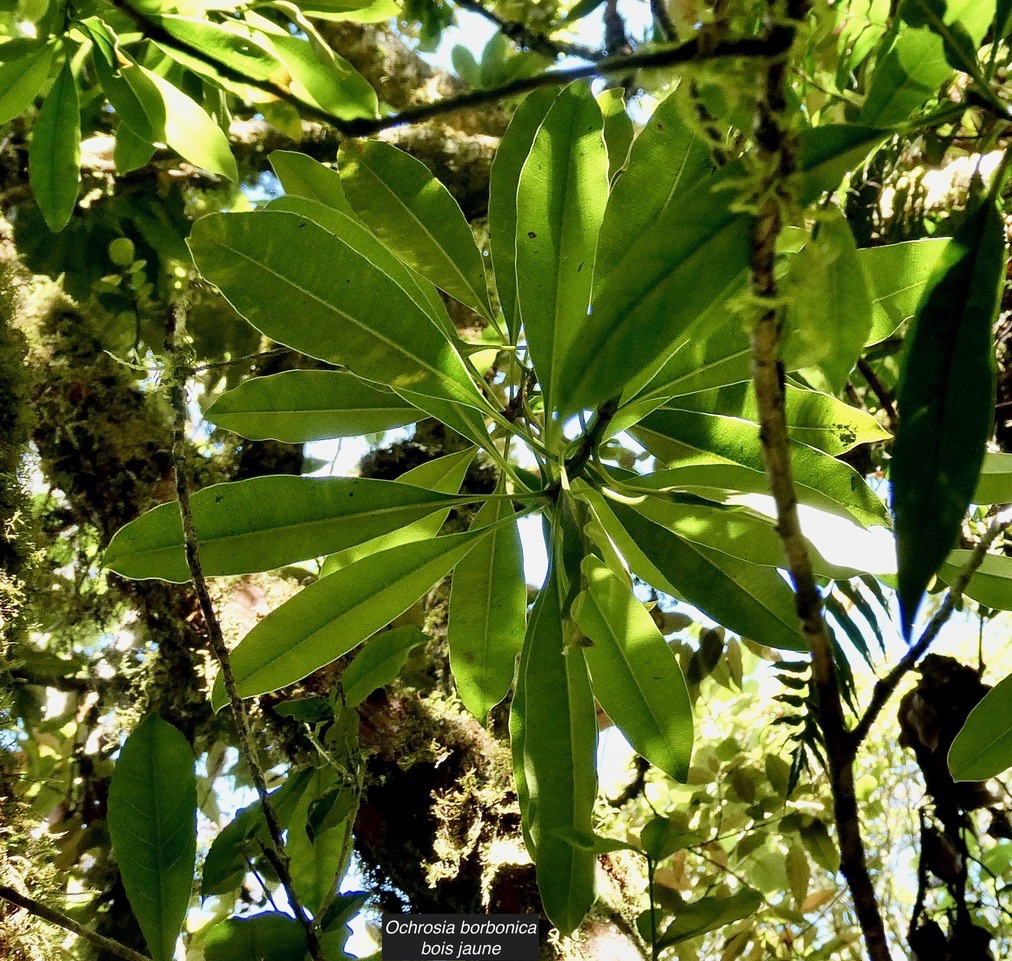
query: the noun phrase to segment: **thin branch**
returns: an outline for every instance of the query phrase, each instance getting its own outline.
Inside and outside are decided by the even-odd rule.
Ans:
[[[29,897],[6,885],[0,883],[0,897],[10,903],[27,911],[34,916],[67,930],[99,950],[113,956],[120,958],[124,961],[152,961],[147,956],[114,940],[101,935],[85,927],[70,917]]]
[[[871,366],[865,358],[861,357],[857,362],[857,368],[873,393],[878,401],[881,408],[886,414],[892,431],[894,432],[898,429],[899,420],[891,393],[877,376]]]
[[[905,675],[913,669],[937,637],[941,629],[951,616],[971,579],[982,563],[994,541],[1009,527],[1010,520],[1005,513],[994,519],[953,581],[943,601],[916,642],[908,650],[892,670],[875,684],[871,700],[865,712],[851,734],[852,750],[856,751],[868,734],[872,726]]]
[[[761,83],[755,122],[756,163],[762,179],[756,216],[752,227],[750,277],[752,294],[763,307],[752,335],[752,371],[760,417],[760,435],[768,480],[777,506],[777,531],[784,548],[794,588],[797,612],[812,658],[812,677],[818,696],[818,720],[825,744],[841,858],[841,870],[848,883],[870,961],[891,961],[884,925],[868,869],[855,796],[853,761],[831,641],[823,615],[823,602],[815,580],[808,549],[800,525],[785,414],[785,370],[777,355],[782,323],[775,272],[776,242],[783,226],[782,208],[791,200],[784,187],[797,167],[798,140],[791,132],[787,113],[788,59],[782,56],[768,65]],[[769,0],[766,19],[770,37],[780,37],[785,51],[792,46],[798,27],[808,15],[808,0],[788,0],[785,18],[779,18],[779,4]]]
[[[187,564],[205,623],[210,646],[219,666],[237,731],[241,752],[250,769],[271,841],[271,861],[297,920],[305,931],[308,952],[314,961],[325,961],[316,927],[308,915],[295,888],[278,818],[270,799],[263,770],[259,761],[249,720],[232,671],[227,648],[202,569],[186,474],[186,408],[185,387],[189,372],[182,349],[185,321],[184,305],[180,304],[171,311],[167,335],[167,346],[175,361],[170,387],[170,401],[173,412],[173,445],[172,452]]]
[[[555,40],[528,27],[522,23],[504,19],[477,0],[454,0],[455,5],[481,16],[495,25],[504,36],[521,46],[554,59],[561,55],[571,56],[590,61],[599,61],[607,55],[605,51],[579,44]]]
[[[111,0],[115,7],[129,17],[148,39],[166,48],[177,50],[217,71],[223,78],[264,91],[293,106],[304,116],[330,125],[347,137],[364,137],[398,126],[423,122],[458,111],[480,107],[544,87],[564,85],[574,81],[598,76],[625,75],[636,70],[739,57],[746,58],[775,57],[785,52],[785,38],[777,33],[768,37],[750,37],[727,41],[717,45],[704,54],[697,39],[675,46],[662,46],[625,56],[607,57],[589,65],[545,72],[531,77],[522,77],[494,88],[467,92],[405,109],[397,113],[375,119],[361,118],[349,120],[299,98],[286,87],[271,80],[250,77],[197,46],[170,34],[155,20],[121,0]]]
[[[677,29],[671,18],[666,5],[666,0],[649,0],[649,6],[659,36],[666,42],[674,41],[677,36]]]

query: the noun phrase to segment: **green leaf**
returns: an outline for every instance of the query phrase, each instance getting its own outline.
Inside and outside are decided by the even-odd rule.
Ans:
[[[673,469],[640,478],[639,486],[712,488],[768,494],[768,490],[760,438],[753,424],[730,417],[664,408],[651,414],[630,430],[633,437]],[[799,498],[802,502],[854,520],[865,527],[888,523],[886,508],[860,475],[848,465],[793,439],[790,443],[792,461]]]
[[[296,561],[310,559],[350,547],[409,524],[437,510],[461,503],[462,499],[398,482],[365,478],[317,478],[277,475],[215,485],[194,493],[191,502],[204,573],[210,576],[239,574],[274,569]],[[157,578],[180,583],[189,579],[178,506],[172,501],[152,509],[117,532],[105,553],[104,566],[133,579]]]
[[[69,222],[76,204],[80,180],[80,113],[77,86],[69,58],[63,65],[45,100],[33,129],[29,152],[29,174],[32,191],[49,229],[55,233],[61,231]]]
[[[117,128],[114,150],[114,162],[117,173],[122,174],[141,169],[149,163],[155,151],[155,147],[151,143],[137,135],[125,122],[121,122]]]
[[[285,31],[271,32],[268,39],[291,75],[291,90],[297,96],[344,120],[375,118],[378,114],[378,97],[372,86],[347,60],[336,53],[325,41],[307,17],[309,11],[301,4],[276,2],[272,5],[282,10],[291,18],[298,30],[298,36]]]
[[[565,645],[561,607],[556,576],[551,572],[534,606],[520,658],[516,687],[510,713],[510,732],[515,778],[520,804],[525,842],[536,865],[538,882],[547,916],[564,935],[577,928],[594,901],[595,854],[570,845],[563,836],[567,831],[590,832],[593,828],[593,808],[597,790],[596,775],[597,721],[588,672],[580,647]]]
[[[655,862],[661,861],[693,844],[698,843],[700,839],[698,832],[681,831],[668,817],[656,816],[646,823],[640,833],[641,844],[646,854]]]
[[[340,775],[330,764],[314,770],[292,813],[286,838],[286,851],[289,855],[293,882],[304,904],[315,916],[334,892],[344,875],[351,850],[348,836],[352,826],[347,819],[310,835],[314,806],[326,798],[340,783]]]
[[[893,335],[905,321],[913,317],[926,285],[944,253],[949,240],[943,238],[933,238],[862,249],[857,252],[870,282],[872,297],[872,325],[867,340],[867,345],[878,343]]]
[[[292,370],[264,377],[256,377],[223,394],[205,412],[205,418],[215,424],[247,438],[256,440],[273,439],[289,443],[304,443],[327,438],[355,436],[383,431],[415,422],[425,416],[393,392],[361,380],[350,373],[335,371]]]
[[[262,619],[231,652],[230,661],[241,697],[250,697],[283,688],[342,656],[405,611],[467,554],[489,530],[485,529],[401,545],[367,557],[310,585]],[[215,711],[227,703],[220,676],[211,695]]]
[[[792,650],[808,650],[800,632],[792,591],[775,569],[752,564],[684,539],[656,524],[626,505],[601,499],[595,505],[600,521],[625,558],[632,572],[659,590],[682,598],[728,629],[770,647]]]
[[[340,175],[337,170],[320,163],[303,153],[292,151],[275,150],[270,154],[269,161],[286,194],[317,202],[351,216],[355,213],[346,197]]]
[[[253,861],[262,855],[262,848],[270,844],[270,838],[259,799],[241,810],[215,837],[204,861],[201,880],[201,897],[206,898],[213,895],[232,895],[237,893]],[[280,786],[270,793],[270,799],[282,830],[287,829],[290,817],[296,803],[309,782],[311,769],[306,768],[291,772]]]
[[[1012,674],[999,682],[974,708],[954,740],[948,754],[949,769],[955,781],[981,781],[996,776],[1012,766]]]
[[[694,190],[700,180],[705,182],[713,166],[708,146],[683,119],[681,96],[676,90],[658,105],[646,125],[633,142],[627,166],[615,183],[608,201],[601,230],[596,269],[596,286],[600,288],[605,279],[622,261],[627,250],[672,204],[681,191]]]
[[[127,737],[113,772],[109,790],[108,827],[123,884],[154,961],[171,961],[190,900],[196,854],[196,819],[197,797],[193,752],[188,742],[176,728],[152,713]]]
[[[283,86],[288,78],[284,65],[245,28],[235,21],[216,23],[209,20],[162,14],[150,18],[168,34],[182,43],[182,47],[166,43],[161,46],[168,55],[199,75],[204,75],[215,81],[220,80],[222,75],[203,58],[187,53],[187,48],[199,50],[209,58],[253,80],[272,81]]]
[[[428,637],[415,626],[406,626],[376,634],[363,647],[342,675],[341,679],[345,704],[349,707],[355,707],[362,703],[372,692],[389,684],[397,677],[406,662],[411,650],[428,642]]]
[[[351,242],[315,224],[305,216],[270,210],[246,214],[210,215],[196,222],[188,243],[198,268],[258,330],[275,340],[316,358],[345,366],[366,379],[483,410],[488,406],[447,336],[403,287],[356,249]]]
[[[305,15],[314,19],[330,21],[348,21],[362,23],[382,23],[400,15],[402,8],[393,0],[375,0],[365,3],[360,0],[299,0],[298,7]]]
[[[160,110],[163,120],[165,142],[182,157],[192,163],[235,182],[239,179],[237,166],[225,134],[201,106],[165,78],[143,66],[135,65],[135,70],[153,86],[162,103]],[[128,75],[135,91],[141,97],[143,81],[132,70]],[[149,108],[149,115],[160,108],[153,106]],[[155,123],[156,131],[161,124]]]
[[[526,628],[527,594],[520,537],[516,523],[497,528],[456,567],[452,583],[447,633],[451,667],[460,698],[470,712],[484,722],[491,709],[505,697],[514,676],[516,658],[521,648]],[[496,524],[512,515],[513,509],[508,499],[498,499],[485,503],[472,521],[473,530]]]
[[[595,285],[594,307],[584,326],[584,333],[574,340],[566,358],[562,415],[597,406],[623,391],[637,392],[648,383],[671,355],[690,340],[710,332],[700,324],[704,318],[715,327],[727,315],[714,308],[736,290],[747,265],[751,220],[736,208],[743,169],[736,162],[708,178],[698,180],[678,203],[671,203],[619,253],[611,270],[600,269]],[[826,190],[831,189],[885,137],[881,131],[849,125],[830,125],[803,132],[797,179],[800,202],[809,203]]]
[[[31,103],[48,77],[55,49],[53,44],[47,43],[33,48],[17,58],[0,62],[0,126],[21,115]]]
[[[692,707],[685,681],[676,658],[641,602],[634,596],[629,585],[617,578],[601,560],[588,554],[581,565],[587,586],[574,604],[573,615],[576,622],[592,643],[583,650],[591,674],[594,693],[601,706],[637,752],[670,777],[684,782],[688,775],[693,739]]]
[[[928,99],[937,95],[941,87],[952,74],[952,69],[945,57],[944,45],[938,36],[926,29],[903,28],[897,33],[886,52],[878,59],[866,99],[859,118],[861,123],[883,127],[909,123],[911,117]]]
[[[546,407],[570,408],[562,383],[568,377],[566,357],[573,343],[582,337],[589,306],[597,241],[608,193],[608,159],[602,134],[603,124],[600,108],[586,84],[568,86],[556,99],[538,131],[520,177],[517,195],[516,259],[518,304],[532,359],[539,375]],[[550,447],[560,424],[547,426]]]
[[[906,345],[897,397],[900,425],[895,442],[890,472],[898,554],[898,587],[903,633],[908,638],[926,587],[956,541],[962,520],[976,487],[993,418],[995,398],[995,361],[992,329],[999,310],[1006,269],[1004,225],[994,202],[988,199],[967,214],[954,237],[919,306]]]
[[[303,961],[306,954],[306,939],[304,930],[294,917],[276,912],[265,912],[249,917],[233,917],[217,923],[207,932],[204,950],[205,961],[289,961]]]
[[[661,935],[658,940],[658,949],[687,941],[713,930],[755,914],[763,903],[762,896],[754,889],[746,888],[726,897],[705,897],[691,903],[682,905],[677,909],[676,918]]]
[[[964,595],[985,606],[997,610],[1012,610],[1012,556],[989,554],[984,557],[983,561],[964,590]],[[941,579],[951,585],[972,556],[972,552],[967,550],[954,550],[947,557],[937,573]]]
[[[787,369],[818,366],[832,394],[842,390],[867,340],[871,328],[872,306],[870,290],[849,224],[840,212],[823,211],[818,222],[818,232],[792,260],[785,286],[790,292],[790,300],[785,319],[782,352]]]
[[[616,839],[601,836],[591,831],[584,831],[573,828],[558,829],[555,834],[576,849],[598,855],[624,850],[642,853],[636,845]]]
[[[326,559],[321,574],[325,576],[371,554],[402,544],[422,540],[436,536],[449,515],[449,507],[437,511],[417,521],[399,527],[383,535],[331,555]],[[446,494],[455,494],[459,491],[474,457],[475,450],[471,448],[428,461],[408,471],[398,478],[399,483],[410,484]]]
[[[402,260],[442,290],[491,320],[483,263],[469,226],[460,208],[447,190],[420,161],[391,145],[380,141],[349,141],[342,144],[339,153],[339,170],[349,202],[368,227]]]
[[[785,414],[791,439],[835,456],[846,452],[861,444],[883,441],[890,436],[872,416],[845,403],[828,394],[787,385],[785,389]],[[747,422],[758,430],[759,414],[752,382],[744,382],[711,391],[700,392],[674,398],[666,404],[666,409],[675,409],[727,417]]]
[[[601,109],[604,124],[603,135],[607,150],[608,160],[608,178],[610,182],[626,162],[633,139],[634,130],[632,121],[626,110],[624,89],[620,87],[603,90],[596,98]]]
[[[986,452],[976,487],[971,502],[975,504],[1012,504],[1012,454]]]
[[[561,92],[556,89],[543,89],[534,91],[525,98],[517,109],[501,140],[491,167],[488,217],[490,241],[489,246],[493,264],[497,294],[512,340],[516,341],[520,325],[516,299],[517,192],[522,168],[529,154],[540,125]]]
[[[92,41],[92,62],[104,93],[121,120],[121,128],[125,125],[139,139],[149,143],[164,137],[164,111],[155,109],[144,102],[127,79],[125,71],[130,70],[137,74],[138,68],[120,52],[116,36],[108,25],[98,17],[90,17],[80,24]],[[152,86],[150,90],[151,100],[160,102],[157,93]],[[159,126],[155,127],[153,122],[158,122]],[[149,110],[155,115],[150,117]]]

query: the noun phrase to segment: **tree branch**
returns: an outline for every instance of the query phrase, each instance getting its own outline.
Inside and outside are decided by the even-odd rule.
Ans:
[[[777,508],[777,529],[787,557],[801,627],[812,655],[812,678],[818,697],[818,719],[825,743],[843,873],[848,883],[870,961],[891,961],[884,926],[867,865],[854,789],[853,760],[831,642],[823,615],[822,602],[799,520],[785,412],[785,371],[777,355],[782,323],[775,272],[775,245],[783,225],[782,207],[791,200],[784,187],[796,168],[798,145],[787,115],[788,57],[780,57],[769,64],[759,93],[755,124],[756,162],[761,178],[758,207],[752,229],[750,277],[752,294],[762,307],[752,337],[752,370],[760,418],[760,435],[767,475]],[[798,27],[808,14],[807,0],[787,0],[787,19],[779,18],[779,5],[769,0],[766,19],[769,39],[778,38],[785,51],[792,47]]]
[[[974,574],[979,568],[995,540],[1008,528],[1010,521],[1005,513],[994,519],[975,547],[969,559],[953,581],[943,601],[916,642],[908,650],[886,677],[876,682],[871,700],[865,712],[851,734],[851,749],[856,752],[868,734],[875,721],[905,675],[913,669],[937,637],[941,629],[951,616]]]
[[[104,953],[129,961],[152,961],[148,957],[116,941],[90,930],[65,914],[33,899],[4,884],[0,884],[0,897],[10,903],[27,911],[34,916],[65,929]]]
[[[212,68],[225,78],[266,92],[298,109],[302,115],[328,124],[347,136],[364,137],[393,127],[427,121],[450,113],[482,106],[548,86],[557,86],[596,76],[625,75],[635,70],[738,57],[775,57],[787,51],[783,45],[787,38],[778,31],[766,37],[751,37],[723,42],[704,53],[697,39],[675,46],[663,46],[625,56],[607,57],[586,66],[545,72],[532,77],[522,77],[494,88],[467,92],[405,109],[397,113],[375,119],[359,118],[350,120],[336,115],[296,96],[287,88],[271,80],[252,78],[197,46],[171,35],[155,20],[121,0],[111,0],[115,7],[129,17],[148,39],[164,47],[180,51]]]
[[[547,36],[531,29],[522,23],[504,19],[477,0],[454,0],[455,5],[481,16],[497,26],[501,33],[509,39],[521,46],[554,59],[561,55],[577,57],[589,61],[597,61],[603,59],[606,55],[605,51],[580,44],[554,40]]]
[[[185,323],[184,305],[178,304],[171,310],[167,334],[167,347],[175,362],[170,387],[170,402],[173,412],[173,440],[172,451],[175,474],[175,483],[184,538],[186,560],[206,626],[209,643],[220,668],[237,732],[242,755],[249,766],[271,840],[271,861],[297,920],[305,931],[308,952],[314,961],[325,961],[316,925],[309,917],[295,888],[278,818],[270,799],[263,770],[258,758],[249,720],[232,671],[227,648],[202,569],[186,474],[185,446],[186,410],[185,386],[189,374],[182,347]]]
[[[857,368],[863,377],[878,401],[882,409],[886,414],[891,428],[894,432],[898,429],[899,419],[892,397],[889,391],[875,373],[871,366],[865,358],[861,357],[857,362]]]

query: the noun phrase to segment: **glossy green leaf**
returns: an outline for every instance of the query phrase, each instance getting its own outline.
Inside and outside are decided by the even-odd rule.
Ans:
[[[354,214],[345,194],[340,175],[337,170],[322,164],[301,152],[277,150],[269,155],[270,163],[286,194],[300,197],[323,204],[350,216]]]
[[[122,174],[141,169],[149,163],[155,152],[155,146],[136,134],[124,121],[117,127],[113,158],[117,173]]]
[[[697,181],[679,203],[670,203],[646,229],[629,241],[607,273],[602,268],[595,282],[595,302],[580,337],[575,339],[566,357],[562,415],[597,406],[625,390],[639,391],[681,346],[710,332],[699,324],[704,317],[715,328],[725,317],[715,306],[737,289],[748,262],[750,219],[737,210],[738,184],[743,173],[738,164],[731,164],[713,176]],[[806,204],[839,184],[840,179],[885,137],[881,131],[852,125],[827,125],[802,134],[797,180],[799,199]]]
[[[1012,674],[998,683],[973,709],[951,745],[948,756],[949,769],[955,781],[981,781],[998,775],[1012,766]]]
[[[708,146],[683,119],[681,95],[676,91],[659,104],[633,143],[626,168],[613,186],[602,224],[596,269],[596,286],[600,287],[605,277],[621,263],[627,251],[671,205],[681,191],[695,189],[699,181],[707,180],[713,166]]]
[[[491,167],[488,217],[490,241],[489,246],[493,264],[497,294],[511,337],[515,341],[520,325],[516,299],[516,263],[517,193],[521,172],[542,122],[560,93],[557,89],[535,90],[525,98],[515,112],[501,140]]]
[[[599,517],[605,529],[624,556],[632,572],[659,590],[681,597],[716,621],[729,629],[770,647],[792,650],[808,650],[800,632],[792,591],[776,569],[752,564],[683,538],[653,522],[632,508],[618,502],[610,502],[599,511]]]
[[[842,213],[823,211],[818,223],[818,231],[799,253],[792,258],[785,288],[791,292],[784,322],[782,354],[788,369],[817,366],[831,393],[842,390],[870,334],[872,316],[871,293],[850,227]]]
[[[220,427],[254,440],[273,439],[289,443],[303,443],[327,438],[355,436],[383,431],[415,422],[425,416],[393,392],[363,381],[349,373],[337,371],[294,370],[249,380],[218,398],[205,412],[206,419]]]
[[[103,92],[124,125],[137,137],[149,143],[164,137],[164,111],[155,110],[141,98],[127,79],[125,71],[132,70],[136,75],[140,70],[119,50],[117,37],[106,23],[98,17],[91,17],[82,22],[82,27],[92,41],[92,61]],[[154,87],[150,85],[151,100],[161,102]],[[154,116],[149,115],[149,110],[153,112]],[[160,123],[156,129],[155,122]]]
[[[285,66],[246,29],[237,22],[216,23],[206,19],[198,19],[170,14],[151,18],[171,37],[180,42],[179,46],[166,44],[162,47],[171,57],[198,74],[217,80],[222,76],[217,69],[207,63],[209,59],[253,80],[270,81],[283,86],[288,78]],[[206,57],[200,57],[188,52],[189,48],[201,51]]]
[[[363,647],[342,675],[341,679],[345,704],[349,707],[355,707],[362,703],[372,692],[393,682],[405,664],[411,650],[428,642],[428,637],[415,626],[405,626],[376,634]]]
[[[750,888],[746,888],[726,897],[705,897],[679,907],[674,921],[668,926],[658,939],[658,948],[678,944],[755,914],[763,904],[763,898],[758,892]]]
[[[908,638],[925,589],[954,544],[977,483],[991,429],[995,399],[995,362],[992,329],[999,310],[1006,269],[1005,236],[1001,216],[992,200],[986,200],[965,216],[922,300],[908,336],[897,397],[900,425],[895,442],[890,474],[897,541],[899,595],[903,633]]]
[[[986,452],[976,487],[971,502],[975,504],[1012,504],[1012,454]]]
[[[283,211],[307,217],[319,226],[339,237],[404,290],[418,306],[444,334],[451,343],[458,344],[459,338],[437,288],[393,254],[389,248],[363,224],[350,209],[346,212],[331,205],[297,196],[286,196],[270,202],[265,209],[272,211]]]
[[[373,0],[365,3],[360,0],[299,0],[298,6],[305,15],[314,19],[330,21],[348,21],[362,23],[383,23],[401,14],[401,7],[393,0]]]
[[[261,211],[248,214],[209,215],[195,223],[188,245],[200,270],[257,329],[279,342],[317,358],[345,366],[366,379],[482,410],[488,407],[446,334],[400,285],[347,241],[303,216],[279,211]]]
[[[54,46],[50,44],[42,44],[17,58],[0,62],[0,124],[4,124],[17,117],[30,105],[48,77],[54,53]]]
[[[942,40],[929,30],[906,27],[900,30],[876,65],[867,97],[860,115],[860,122],[880,126],[887,126],[908,123],[911,117],[928,99],[937,95],[941,87],[952,74],[952,69],[947,61]]]
[[[662,861],[679,851],[683,850],[690,845],[697,843],[700,839],[698,832],[689,832],[682,830],[668,818],[663,816],[656,816],[647,822],[640,831],[641,844],[646,854],[656,862]]]
[[[322,109],[344,120],[375,118],[378,114],[378,97],[372,86],[348,61],[333,50],[307,17],[308,11],[300,4],[277,2],[273,4],[293,20],[299,35],[280,30],[269,35],[270,43],[291,74],[291,90],[300,99],[317,105]]]
[[[366,556],[395,546],[436,536],[449,515],[449,508],[444,508],[414,522],[400,526],[387,533],[329,556],[324,563],[321,574],[325,576],[345,567]],[[399,483],[410,484],[446,494],[456,494],[460,489],[476,451],[472,448],[428,461],[402,474],[398,479]]]
[[[292,812],[286,839],[286,850],[289,856],[293,883],[306,908],[316,915],[334,892],[346,869],[351,850],[349,835],[352,826],[347,819],[321,830],[313,830],[310,826],[314,806],[340,785],[341,775],[330,764],[312,771],[309,781]]]
[[[510,733],[515,777],[526,845],[536,865],[538,882],[547,916],[563,934],[571,933],[580,923],[594,901],[595,854],[570,845],[562,834],[567,831],[588,832],[593,830],[593,809],[597,788],[596,769],[597,721],[588,672],[580,646],[566,646],[557,580],[552,571],[534,606],[519,663],[516,687],[510,713]]]
[[[77,86],[70,61],[66,60],[48,93],[33,129],[29,152],[29,175],[33,194],[50,230],[57,233],[68,224],[75,208],[80,181],[80,113]]]
[[[639,848],[634,844],[616,839],[601,836],[596,833],[569,828],[556,831],[556,835],[577,849],[589,852],[595,855],[600,855],[622,850],[640,852]]]
[[[196,820],[197,796],[193,750],[178,729],[152,713],[127,737],[116,764],[109,789],[108,828],[123,884],[154,961],[173,961],[177,940],[189,905],[196,854]]]
[[[522,645],[526,628],[527,594],[519,529],[513,524],[497,528],[457,565],[451,589],[447,630],[450,663],[459,696],[469,711],[483,722],[491,709],[504,698],[513,680],[516,658]],[[471,527],[476,530],[508,518],[514,511],[508,499],[487,501],[475,516]]]
[[[165,142],[183,158],[198,166],[234,181],[239,179],[237,166],[225,134],[200,105],[173,84],[152,70],[137,64],[135,69],[153,86],[162,102],[161,111]],[[128,75],[134,90],[141,96],[144,82],[131,71]],[[159,109],[153,105],[149,110],[149,115]],[[156,130],[160,124],[154,123]]]
[[[1012,556],[989,554],[984,557],[983,561],[964,590],[964,595],[985,606],[997,610],[1012,610]],[[973,552],[966,550],[954,550],[947,556],[938,573],[940,578],[948,584],[952,583],[969,561]]]
[[[883,441],[890,436],[872,416],[824,393],[801,389],[788,385],[785,389],[785,415],[791,439],[835,456],[846,452],[861,444]],[[753,384],[745,382],[711,391],[699,392],[675,398],[668,402],[665,408],[691,411],[742,420],[758,428],[759,416]]]
[[[457,503],[462,499],[399,482],[362,478],[318,478],[278,475],[258,477],[204,488],[193,495],[191,501],[204,573],[211,576],[271,570],[296,561],[314,558],[361,543]],[[137,579],[158,578],[179,583],[188,580],[178,506],[173,501],[152,509],[117,532],[105,553],[104,565],[123,576]]]
[[[259,799],[241,810],[215,837],[204,861],[201,878],[201,897],[206,898],[213,895],[236,895],[250,869],[250,864],[262,855],[263,847],[271,842]],[[309,781],[311,769],[300,769],[289,774],[280,787],[270,792],[270,798],[279,823],[283,830],[287,828],[294,807]]]
[[[926,285],[944,253],[948,240],[941,238],[926,239],[863,249],[858,251],[858,255],[869,279],[872,296],[872,325],[867,340],[868,345],[878,343],[894,334],[903,323],[913,317]]]
[[[603,134],[608,156],[608,177],[610,182],[626,162],[633,139],[634,131],[632,120],[626,110],[624,89],[618,87],[603,90],[596,98],[601,109],[604,124]]]
[[[676,658],[641,602],[633,595],[630,585],[617,578],[601,560],[588,554],[581,565],[587,585],[573,606],[573,616],[582,631],[592,643],[583,650],[591,674],[594,694],[601,706],[636,751],[667,775],[684,782],[688,774],[693,742],[692,707],[685,681]]]
[[[672,468],[640,480],[641,487],[709,487],[768,494],[761,443],[755,425],[732,417],[664,408],[649,415],[630,431],[634,438]],[[848,465],[818,450],[792,440],[790,446],[799,499],[804,503],[850,518],[867,527],[888,522],[885,506],[856,471]]]
[[[469,226],[460,208],[447,190],[421,162],[395,147],[381,141],[348,141],[341,145],[338,159],[341,178],[349,201],[358,215],[381,240],[406,263],[442,290],[486,317],[491,318],[483,263]]]
[[[233,917],[217,923],[207,932],[204,950],[205,961],[301,961],[306,957],[306,938],[304,929],[292,916],[276,912],[265,912],[249,917]]]
[[[518,305],[533,363],[537,370],[547,406],[569,408],[563,384],[567,376],[567,357],[572,345],[583,336],[593,282],[595,251],[608,193],[608,159],[602,134],[603,122],[600,108],[587,86],[580,84],[567,87],[554,102],[538,131],[520,176],[517,195],[516,261]],[[556,428],[547,426],[550,445]]]
[[[240,696],[249,697],[286,687],[346,653],[405,611],[450,570],[489,532],[485,529],[401,545],[367,557],[312,584],[266,616],[243,639],[229,656]],[[220,676],[211,695],[216,711],[227,702]]]

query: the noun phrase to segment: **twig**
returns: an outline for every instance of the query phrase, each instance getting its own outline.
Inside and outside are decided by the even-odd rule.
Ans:
[[[787,57],[771,61],[761,82],[754,132],[757,149],[756,160],[763,182],[752,230],[750,275],[752,294],[763,307],[752,335],[752,370],[760,417],[760,435],[767,475],[777,508],[777,529],[787,557],[801,627],[812,655],[812,677],[818,696],[818,719],[825,743],[843,873],[849,886],[870,961],[891,961],[883,921],[867,866],[854,789],[853,759],[830,638],[822,610],[822,598],[815,581],[807,545],[800,527],[785,415],[785,371],[777,356],[782,322],[775,271],[776,242],[783,226],[782,207],[790,198],[784,194],[784,186],[796,169],[798,145],[787,120]],[[808,12],[808,0],[787,0],[785,18],[779,17],[779,5],[769,0],[766,19],[769,38],[779,37],[785,50],[790,48]]]
[[[531,77],[522,77],[494,88],[472,91],[409,108],[397,113],[375,119],[361,118],[349,120],[301,99],[285,87],[271,80],[250,77],[199,47],[171,35],[155,20],[120,0],[111,0],[115,7],[129,17],[147,38],[166,48],[180,51],[217,71],[222,77],[269,93],[299,110],[304,116],[329,124],[345,136],[363,137],[398,126],[423,122],[457,111],[479,107],[544,87],[564,85],[577,80],[598,76],[623,75],[635,70],[738,57],[747,58],[775,57],[785,52],[783,36],[749,37],[720,43],[704,55],[697,39],[675,46],[663,46],[625,56],[607,57],[589,65],[541,73]]]
[[[882,410],[886,413],[891,430],[895,433],[898,427],[899,420],[891,393],[877,376],[871,366],[865,358],[861,357],[857,362],[857,368],[876,397]]]
[[[913,669],[937,637],[941,629],[951,616],[974,574],[980,567],[992,544],[1009,525],[1010,520],[1004,513],[994,519],[953,581],[943,601],[916,642],[908,650],[886,677],[876,682],[870,702],[862,717],[851,733],[852,750],[856,751],[866,737],[875,721],[904,676]]]
[[[649,0],[649,5],[658,33],[665,42],[669,42],[675,40],[677,36],[677,30],[668,12],[665,0]]]
[[[455,5],[481,16],[495,25],[504,36],[521,46],[554,59],[560,55],[571,56],[590,61],[599,61],[607,55],[605,51],[580,44],[554,40],[534,30],[519,22],[506,20],[476,0],[454,0]]]
[[[0,898],[27,911],[34,916],[65,929],[104,953],[120,958],[124,961],[152,961],[147,956],[114,940],[101,935],[85,927],[65,914],[33,899],[4,884],[0,884]]]
[[[225,643],[202,569],[186,474],[185,444],[186,412],[185,385],[189,374],[182,347],[185,323],[185,306],[179,303],[170,313],[167,335],[167,347],[174,360],[174,368],[170,386],[170,401],[173,412],[173,457],[177,495],[184,538],[186,560],[205,623],[210,646],[219,665],[236,727],[242,754],[250,769],[271,840],[271,861],[297,920],[305,931],[308,952],[314,961],[324,961],[323,951],[315,925],[308,915],[295,888],[278,818],[270,799],[263,770],[259,761],[248,716],[238,690]]]
[[[598,408],[591,423],[578,440],[578,446],[576,452],[564,461],[567,475],[571,478],[580,473],[590,460],[595,449],[601,442],[607,429],[618,410],[620,398],[614,397],[607,401]]]

